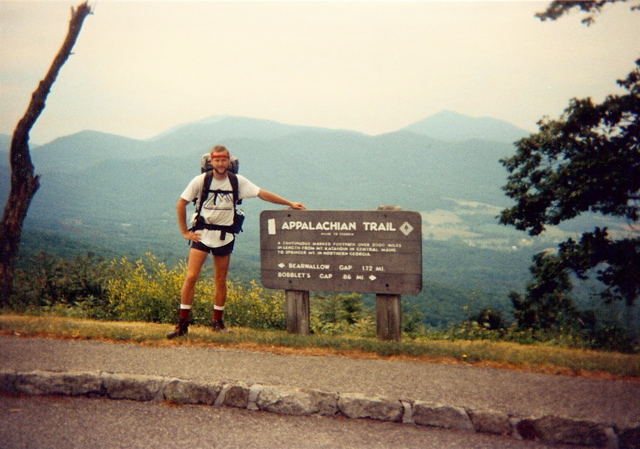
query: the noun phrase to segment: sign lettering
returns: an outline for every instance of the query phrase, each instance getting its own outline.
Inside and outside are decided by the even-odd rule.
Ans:
[[[406,211],[309,211],[283,210],[262,212],[260,220],[262,283],[267,288],[310,291],[336,291],[387,294],[418,294],[422,287],[422,220],[419,213]]]

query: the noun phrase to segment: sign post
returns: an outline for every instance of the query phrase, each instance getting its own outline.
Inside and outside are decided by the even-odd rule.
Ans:
[[[402,332],[401,313],[401,295],[388,295],[380,294],[376,296],[376,325],[378,338],[382,340],[391,340],[400,341]]]
[[[281,210],[262,212],[260,219],[262,284],[266,287],[287,290],[287,327],[289,332],[309,334],[309,315],[308,292],[312,290],[323,291],[374,293],[378,295],[378,300],[392,305],[391,312],[382,317],[378,309],[378,337],[399,340],[399,335],[395,328],[400,329],[400,294],[418,294],[422,288],[422,220],[420,214],[415,212],[392,210],[364,211],[331,211]],[[380,332],[381,322],[394,327],[394,332]]]
[[[306,335],[310,335],[310,312],[309,291],[290,290],[286,290],[286,319],[287,331],[292,334]]]

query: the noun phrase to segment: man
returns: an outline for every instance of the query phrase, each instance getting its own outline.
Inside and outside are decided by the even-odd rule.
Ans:
[[[200,196],[206,174],[201,174],[193,179],[182,194],[176,205],[178,223],[183,237],[191,242],[186,275],[181,292],[181,301],[178,324],[174,330],[166,336],[170,339],[188,334],[190,310],[194,299],[195,287],[203,265],[209,253],[213,254],[215,291],[212,325],[213,331],[224,331],[225,327],[222,319],[227,295],[226,283],[230,259],[234,244],[234,235],[224,230],[204,229],[193,231],[187,228],[187,205]],[[230,153],[225,146],[215,146],[211,151],[211,160],[213,168],[213,176],[208,196],[201,209],[201,215],[207,224],[212,225],[227,226],[233,224],[235,212],[232,186],[229,177]],[[268,191],[259,188],[241,175],[236,175],[238,182],[238,200],[255,197],[276,204],[285,205],[295,209],[307,209],[302,203],[292,202]]]

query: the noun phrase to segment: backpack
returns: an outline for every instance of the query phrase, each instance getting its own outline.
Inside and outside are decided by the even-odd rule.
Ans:
[[[211,153],[205,153],[201,159],[201,173],[204,173],[208,171],[212,171],[213,167],[211,163]],[[239,160],[234,156],[230,156],[230,164],[228,170],[236,175],[239,171]]]
[[[201,215],[201,210],[209,195],[211,183],[213,178],[213,168],[211,164],[211,160],[210,153],[207,153],[202,156],[201,163],[201,173],[206,173],[202,189],[200,194],[194,202],[196,206],[196,211],[190,231],[194,231],[204,229],[222,231],[221,240],[225,240],[226,234],[228,232],[233,234],[237,234],[243,231],[242,226],[245,218],[242,210],[237,210],[236,205],[243,203],[239,198],[239,193],[238,180],[236,175],[239,168],[239,162],[237,158],[232,156],[230,162],[227,174],[232,187],[232,191],[234,207],[234,220],[233,225],[226,226],[210,224],[206,223]]]
[[[211,153],[204,153],[201,159],[201,173],[210,172],[208,173],[212,174],[213,168],[211,161]],[[239,162],[238,158],[234,156],[230,156],[230,163],[228,169],[228,173],[234,175],[239,172]],[[234,196],[235,204],[242,204],[242,200],[238,199],[237,180],[230,177],[230,179],[232,186],[235,190]],[[209,187],[212,179],[205,179],[205,186]],[[205,196],[205,201],[208,194],[208,192]]]

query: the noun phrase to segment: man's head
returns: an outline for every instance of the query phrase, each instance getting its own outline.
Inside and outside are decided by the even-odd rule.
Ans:
[[[230,153],[228,149],[224,146],[220,145],[217,145],[212,148],[210,153],[211,153],[212,158],[216,156],[220,157],[222,154],[226,154],[227,159],[228,158],[230,157]]]
[[[230,162],[230,155],[229,151],[226,147],[219,145],[212,147],[211,154],[211,162],[214,172],[222,176],[226,175]]]

